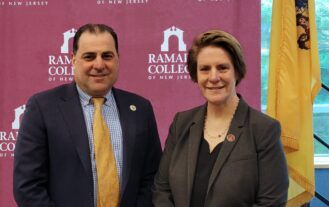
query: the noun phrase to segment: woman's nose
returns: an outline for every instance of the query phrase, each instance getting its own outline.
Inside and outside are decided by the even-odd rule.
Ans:
[[[219,74],[217,70],[218,69],[212,68],[209,73],[209,80],[215,82],[220,80]]]

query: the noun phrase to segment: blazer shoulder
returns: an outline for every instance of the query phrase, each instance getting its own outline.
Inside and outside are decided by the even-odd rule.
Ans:
[[[235,118],[239,125],[241,125],[250,124],[260,126],[270,125],[274,123],[278,123],[279,122],[266,114],[250,106],[243,98],[239,93],[238,95],[240,99],[238,106],[234,115],[234,120]]]
[[[33,100],[32,99],[39,101],[37,102],[44,102],[49,104],[54,103],[60,98],[64,98],[76,95],[77,98],[78,96],[78,94],[76,89],[75,84],[71,83],[72,84],[67,84],[61,85],[51,89],[46,90],[39,92],[36,93],[29,98],[29,100]]]
[[[146,98],[142,96],[135,93],[120,89],[116,88],[112,88],[114,96],[116,100],[118,99],[126,101],[132,101],[142,103],[150,103],[150,101]]]
[[[177,112],[177,116],[178,115],[182,118],[187,118],[191,119],[190,118],[195,116],[199,114],[201,110],[202,112],[203,108],[204,110],[206,106],[205,105],[201,105],[184,111]]]
[[[253,124],[257,124],[257,123],[262,126],[273,125],[280,125],[279,121],[262,112],[259,111],[249,106],[249,114],[250,122]]]
[[[250,107],[249,114],[249,124],[250,130],[251,130],[255,140],[255,144],[256,144],[258,150],[262,149],[266,149],[268,147],[273,145],[273,143],[280,142],[281,127],[279,121],[269,116]]]
[[[69,92],[73,92],[76,91],[75,85],[71,84],[64,84],[50,89],[38,92],[31,96],[32,97],[39,99],[48,99],[52,97],[55,97],[62,96]]]
[[[206,105],[200,105],[202,106],[198,106],[191,109],[179,112],[177,112],[175,116],[174,121],[178,127],[179,126],[180,128],[189,127],[192,123],[196,122],[201,121],[204,117],[206,109]]]

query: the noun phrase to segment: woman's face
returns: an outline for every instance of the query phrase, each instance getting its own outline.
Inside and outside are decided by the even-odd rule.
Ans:
[[[202,94],[205,98],[210,104],[218,105],[227,104],[236,94],[236,76],[234,66],[232,62],[228,52],[220,47],[211,46],[207,46],[200,51],[197,57],[197,82]]]

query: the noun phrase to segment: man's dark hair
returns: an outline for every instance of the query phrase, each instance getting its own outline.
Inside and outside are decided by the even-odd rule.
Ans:
[[[113,28],[103,24],[86,24],[82,26],[81,26],[76,33],[73,40],[73,52],[74,56],[76,54],[78,50],[78,46],[79,40],[81,36],[84,32],[88,32],[94,34],[107,32],[111,34],[114,40],[115,44],[115,48],[117,53],[119,52],[118,49],[118,38],[116,33]]]

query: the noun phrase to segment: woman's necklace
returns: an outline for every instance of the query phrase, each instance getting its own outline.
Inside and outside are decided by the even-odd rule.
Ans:
[[[207,127],[204,127],[205,135],[211,139],[216,139],[220,138],[227,133],[227,132],[229,128],[229,126],[227,127],[217,135],[215,136],[210,134],[206,128]]]
[[[239,99],[238,99],[234,110],[232,115],[228,122],[227,126],[221,131],[220,132],[218,135],[211,135],[208,131],[206,127],[207,119],[207,115],[205,115],[204,130],[205,135],[209,138],[212,139],[220,139],[227,133],[230,126],[232,120],[234,116],[238,105]]]
[[[208,131],[206,127],[206,120],[207,122],[206,118],[208,117],[205,117],[205,121],[206,119],[204,126],[204,132],[207,137],[211,139],[219,139],[223,137],[227,132],[229,128],[230,124],[230,120],[229,122],[227,126],[228,127],[225,127],[222,131],[221,130],[219,134],[215,135],[211,135]]]

